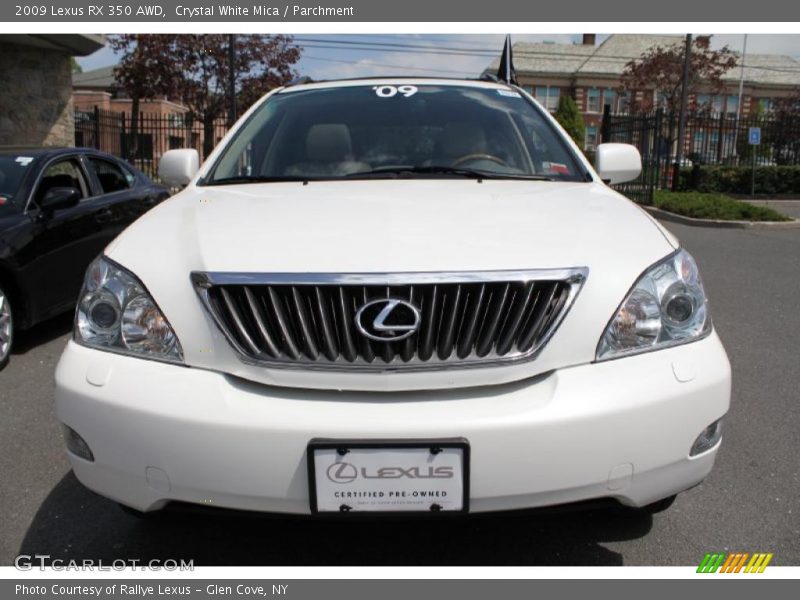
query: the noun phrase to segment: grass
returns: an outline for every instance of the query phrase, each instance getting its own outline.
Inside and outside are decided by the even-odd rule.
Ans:
[[[692,218],[724,220],[761,221],[791,221],[792,219],[770,208],[762,206],[757,206],[736,200],[720,193],[682,192],[674,192],[663,190],[654,190],[653,205],[662,210]]]

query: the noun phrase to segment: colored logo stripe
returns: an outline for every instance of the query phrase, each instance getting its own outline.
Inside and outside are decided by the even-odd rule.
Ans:
[[[763,573],[773,556],[773,553],[756,553],[752,554],[746,553],[732,553],[727,555],[724,553],[706,553],[696,572],[701,573],[737,573],[741,572],[748,573]]]
[[[722,566],[721,573],[730,573],[739,572],[747,559],[750,556],[749,553],[735,553],[729,555],[728,558]]]
[[[707,553],[697,570],[698,573],[714,573],[719,568],[726,556],[724,553]]]
[[[752,559],[744,571],[746,573],[763,573],[766,567],[772,559],[773,555],[772,553],[758,553],[753,555]]]

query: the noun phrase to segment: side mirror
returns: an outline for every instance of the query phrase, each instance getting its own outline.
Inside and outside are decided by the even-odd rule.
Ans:
[[[77,189],[73,187],[53,187],[46,191],[43,198],[38,203],[39,207],[43,213],[51,213],[56,211],[74,207],[78,204],[82,196],[81,192]]]
[[[181,187],[187,185],[195,176],[199,169],[199,156],[197,151],[193,149],[176,149],[165,152],[160,158],[158,173],[163,183],[172,187]]]
[[[628,144],[616,143],[605,143],[599,145],[596,150],[595,169],[602,180],[610,184],[616,184],[631,181],[637,178],[641,172],[642,168],[640,153],[636,147]]]

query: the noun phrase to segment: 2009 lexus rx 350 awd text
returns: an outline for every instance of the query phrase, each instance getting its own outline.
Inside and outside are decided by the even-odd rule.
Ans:
[[[730,365],[712,324],[698,265],[671,234],[640,209],[607,186],[637,177],[641,164],[636,148],[619,144],[599,145],[594,169],[546,111],[521,89],[497,82],[423,79],[374,79],[291,85],[271,92],[241,119],[201,168],[194,150],[174,150],[161,157],[161,178],[186,189],[137,220],[89,267],[79,301],[74,335],[57,366],[56,406],[74,472],[87,487],[139,512],[155,511],[174,501],[274,513],[352,514],[367,511],[430,513],[501,511],[600,499],[654,511],[708,476],[715,459],[730,395]]]

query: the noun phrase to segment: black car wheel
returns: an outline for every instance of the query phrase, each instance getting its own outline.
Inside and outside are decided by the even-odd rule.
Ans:
[[[13,340],[13,315],[9,297],[5,294],[4,290],[0,287],[0,370],[8,363]]]

